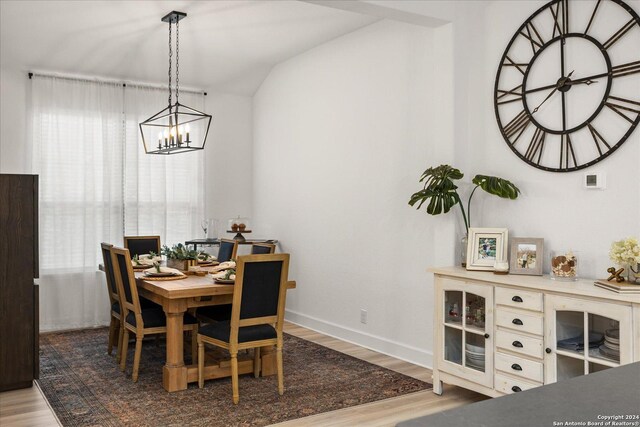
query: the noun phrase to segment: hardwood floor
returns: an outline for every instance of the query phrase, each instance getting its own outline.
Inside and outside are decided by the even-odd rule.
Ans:
[[[303,426],[376,426],[393,426],[398,422],[420,416],[438,412],[486,399],[485,396],[453,386],[445,386],[444,396],[437,396],[431,391],[418,392],[395,398],[387,399],[362,405],[285,422],[276,425],[280,427]],[[37,385],[32,388],[0,393],[0,426],[24,426],[35,427],[60,425]],[[290,334],[313,342],[421,380],[431,382],[431,370],[362,347],[286,322],[284,331]],[[286,365],[285,367],[285,394],[286,392]]]
[[[49,406],[37,384],[30,388],[10,391],[0,393],[0,426],[23,427],[48,427],[60,425],[52,410]]]
[[[399,422],[421,416],[439,412],[467,404],[487,399],[486,396],[458,387],[445,385],[443,396],[438,396],[431,391],[418,392],[407,395],[307,417],[276,424],[277,427],[312,426],[334,427],[339,426],[369,426],[373,427],[394,426]],[[424,381],[431,382],[432,370],[422,367],[307,329],[290,323],[285,323],[285,332],[378,365]],[[286,392],[286,366],[285,368],[285,394]]]

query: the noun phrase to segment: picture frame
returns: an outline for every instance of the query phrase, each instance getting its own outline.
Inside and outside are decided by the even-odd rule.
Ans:
[[[507,261],[508,235],[508,229],[504,228],[469,228],[467,252],[467,270],[477,270],[494,271],[494,266],[496,261]]]
[[[513,238],[511,241],[510,258],[509,265],[511,274],[528,275],[532,275],[541,276],[543,273],[544,247],[544,238]]]

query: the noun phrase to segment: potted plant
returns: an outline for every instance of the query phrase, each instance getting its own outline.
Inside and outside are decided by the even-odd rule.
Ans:
[[[184,271],[188,271],[190,266],[194,266],[198,264],[198,259],[200,254],[197,250],[191,249],[190,249],[181,243],[175,245],[170,248],[164,244],[160,253],[165,256],[167,267]]]
[[[521,191],[514,184],[507,180],[498,177],[483,175],[476,175],[471,182],[475,185],[468,198],[466,211],[458,191],[458,186],[453,182],[463,178],[464,174],[458,169],[446,164],[435,167],[431,167],[424,171],[419,182],[424,182],[423,189],[413,194],[409,201],[409,205],[414,206],[418,204],[416,209],[420,209],[424,203],[428,201],[426,208],[427,214],[436,215],[449,212],[454,206],[459,205],[465,227],[465,234],[463,238],[462,259],[463,267],[466,263],[466,242],[468,230],[471,225],[471,201],[475,192],[479,188],[490,194],[509,199],[516,199]]]

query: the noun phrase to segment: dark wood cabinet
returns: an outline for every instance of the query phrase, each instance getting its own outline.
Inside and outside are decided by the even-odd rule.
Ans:
[[[39,330],[38,317],[38,288],[33,282],[38,275],[38,177],[34,175],[20,175],[0,174],[0,391],[30,387],[34,378],[37,378],[39,370],[38,345]]]

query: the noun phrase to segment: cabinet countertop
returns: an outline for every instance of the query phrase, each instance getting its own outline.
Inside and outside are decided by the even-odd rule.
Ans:
[[[621,294],[594,286],[595,279],[580,279],[576,281],[560,281],[552,280],[547,276],[534,276],[506,274],[506,275],[495,274],[489,271],[470,271],[460,267],[432,267],[427,270],[437,275],[476,282],[485,282],[489,284],[510,286],[542,291],[550,293],[579,296],[580,297],[590,297],[627,303],[640,304],[640,294]]]

